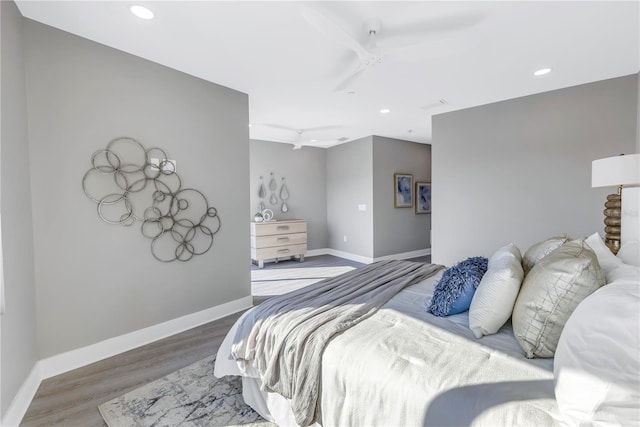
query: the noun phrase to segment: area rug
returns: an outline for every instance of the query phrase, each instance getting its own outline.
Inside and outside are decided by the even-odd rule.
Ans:
[[[356,267],[349,266],[304,267],[303,263],[293,268],[264,269],[251,271],[251,283],[252,295],[257,296],[267,296],[280,295],[309,285],[330,277],[334,277],[352,270]]]
[[[276,425],[265,420],[243,401],[241,379],[236,376],[229,376],[218,379],[213,374],[215,356],[211,356],[103,404],[98,408],[108,427],[150,426],[159,427],[250,426],[255,427],[277,427]]]

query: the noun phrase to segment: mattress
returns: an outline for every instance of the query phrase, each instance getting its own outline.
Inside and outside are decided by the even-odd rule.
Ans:
[[[509,322],[496,334],[476,339],[468,327],[468,312],[442,318],[427,313],[426,308],[441,273],[401,291],[372,316],[333,338],[323,352],[319,417],[322,426],[353,425],[436,425],[440,426],[479,425],[557,425],[560,418],[554,396],[553,359],[526,359],[514,336]],[[231,345],[235,334],[236,322],[219,349],[214,373],[218,377],[226,375],[243,375],[244,400],[267,419],[282,426],[295,425],[287,400],[277,394],[260,391],[257,373],[250,368],[243,374],[230,356]]]

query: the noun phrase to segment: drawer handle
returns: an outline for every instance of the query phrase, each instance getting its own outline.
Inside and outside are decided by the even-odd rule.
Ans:
[[[278,226],[277,229],[280,230],[289,230],[289,226],[285,225],[280,225],[282,226]]]
[[[276,241],[289,241],[289,237],[280,237],[276,239],[278,240]]]
[[[289,252],[289,249],[280,249],[276,252],[281,253],[285,253]]]

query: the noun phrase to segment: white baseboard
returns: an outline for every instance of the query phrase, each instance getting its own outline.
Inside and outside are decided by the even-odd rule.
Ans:
[[[327,248],[324,248],[320,249],[307,250],[304,257],[309,257],[316,256],[325,255],[329,254],[329,249]]]
[[[332,249],[328,249],[328,254],[353,261],[368,264],[372,263],[374,260],[373,258],[359,255],[343,251]]]
[[[326,254],[331,255],[361,263],[369,264],[375,261],[396,259],[400,260],[413,258],[430,255],[431,253],[431,248],[424,249],[413,251],[389,255],[373,258],[359,255],[343,251],[341,251],[329,248],[325,248],[321,249],[316,249],[307,251],[306,256],[311,257],[311,256],[326,255]]]
[[[253,299],[250,295],[236,300],[148,327],[115,337],[84,347],[46,358],[37,362],[10,405],[5,416],[2,420],[1,426],[5,427],[18,425],[24,416],[41,382],[46,379],[116,355],[221,318],[252,307]]]
[[[413,251],[407,252],[377,257],[374,259],[375,261],[386,260],[396,259],[398,260],[414,258],[431,255],[431,248],[426,248],[428,249],[424,249]]]
[[[4,415],[0,421],[0,426],[5,427],[15,427],[19,426],[39,387],[41,382],[40,369],[40,365],[37,361],[15,396]]]

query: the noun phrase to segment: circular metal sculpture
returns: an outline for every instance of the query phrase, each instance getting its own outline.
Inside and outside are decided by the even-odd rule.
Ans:
[[[82,184],[85,195],[96,204],[99,217],[107,223],[131,226],[137,221],[141,222],[141,232],[144,237],[151,239],[151,253],[157,259],[164,262],[181,261],[188,261],[196,255],[204,254],[212,247],[215,234],[220,230],[221,222],[216,208],[210,207],[203,193],[195,189],[182,187],[182,181],[175,169],[175,162],[170,160],[162,149],[155,147],[147,149],[134,138],[121,137],[110,141],[105,150],[99,150],[92,155],[91,161],[92,167],[83,175]]]

